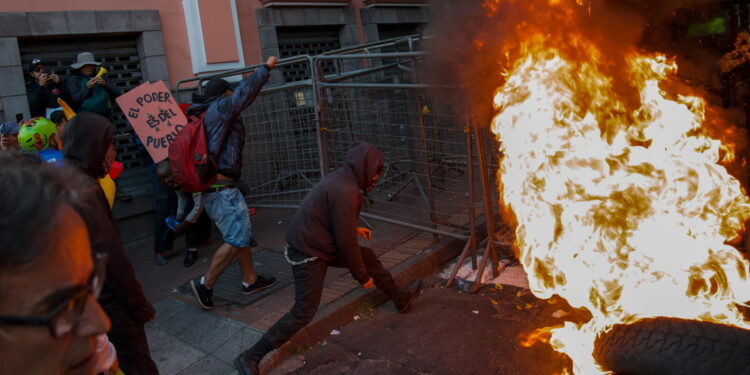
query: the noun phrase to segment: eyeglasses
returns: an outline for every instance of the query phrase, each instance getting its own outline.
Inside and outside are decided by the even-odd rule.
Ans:
[[[52,335],[58,339],[72,332],[78,325],[82,319],[85,310],[86,304],[91,296],[96,299],[100,294],[105,275],[107,254],[99,253],[94,253],[94,269],[88,281],[87,285],[78,287],[71,291],[74,294],[61,303],[44,316],[38,317],[6,316],[0,316],[0,326],[48,326]]]

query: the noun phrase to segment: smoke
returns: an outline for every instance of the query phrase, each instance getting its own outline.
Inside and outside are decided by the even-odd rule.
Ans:
[[[716,62],[725,51],[717,51],[685,37],[690,23],[700,14],[716,14],[720,11],[712,0],[462,0],[433,0],[431,4],[435,19],[425,33],[433,36],[428,45],[434,60],[429,75],[434,82],[462,85],[471,96],[475,119],[480,123],[488,124],[493,114],[491,103],[492,94],[503,82],[502,72],[510,68],[514,50],[521,43],[519,36],[538,31],[554,38],[566,38],[572,30],[583,33],[599,48],[611,69],[610,73],[615,79],[615,89],[619,95],[637,100],[627,84],[617,84],[624,64],[624,56],[633,51],[660,52],[676,59],[680,69],[680,76],[694,88],[693,93],[700,94],[710,102],[717,103],[721,100],[714,94],[721,86]]]

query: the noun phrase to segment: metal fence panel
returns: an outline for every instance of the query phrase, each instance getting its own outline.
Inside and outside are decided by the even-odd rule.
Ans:
[[[326,156],[329,169],[340,167],[347,149],[356,141],[366,141],[375,145],[386,155],[385,169],[377,186],[370,192],[365,211],[371,214],[424,227],[445,231],[450,231],[468,223],[468,203],[469,181],[466,173],[467,165],[466,137],[460,109],[464,104],[459,101],[440,99],[448,97],[434,90],[394,89],[385,84],[380,88],[326,87],[320,99],[324,103],[321,121],[326,128],[324,133]]]
[[[468,169],[473,156],[469,156],[466,111],[467,105],[453,88],[434,87],[418,82],[417,66],[422,54],[410,51],[421,38],[405,41],[389,41],[380,46],[375,44],[329,52],[315,58],[303,56],[281,60],[279,68],[309,69],[311,79],[264,88],[253,105],[242,116],[247,133],[244,157],[243,179],[248,187],[246,194],[251,206],[296,207],[322,175],[342,166],[347,149],[357,141],[367,141],[378,147],[386,156],[385,169],[377,186],[369,193],[364,205],[364,217],[379,219],[443,235],[468,238],[471,208],[479,205],[480,198],[471,207],[469,197],[472,189],[480,196],[477,176],[470,181]],[[390,45],[401,45],[410,48],[406,53],[372,53]],[[181,85],[193,81],[202,82],[214,76],[206,76],[179,82],[176,89],[179,93]],[[254,70],[257,66],[223,73],[227,76]]]
[[[315,116],[315,108],[312,88],[310,84],[262,93],[251,107],[243,113],[243,119],[246,129],[246,143],[244,155],[243,179],[248,186],[248,198],[251,205],[297,205],[307,192],[321,177]]]

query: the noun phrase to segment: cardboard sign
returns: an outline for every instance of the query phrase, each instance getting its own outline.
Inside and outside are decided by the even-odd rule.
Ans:
[[[146,82],[115,99],[155,163],[159,162],[167,158],[169,145],[174,139],[179,131],[189,122],[163,81],[152,83]]]

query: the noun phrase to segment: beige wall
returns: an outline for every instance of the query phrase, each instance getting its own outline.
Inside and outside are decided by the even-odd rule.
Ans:
[[[188,0],[32,0],[15,1],[5,0],[0,3],[0,12],[41,12],[111,10],[155,10],[159,12],[165,47],[168,72],[172,84],[182,79],[193,77],[195,69],[192,62],[189,39],[183,2]],[[234,36],[234,22],[230,8],[230,1],[235,1],[244,66],[261,62],[260,38],[255,13],[256,9],[263,6],[258,0],[198,0],[206,60],[207,63],[238,63],[239,53]],[[364,42],[359,11],[364,5],[361,0],[352,0],[349,6],[355,9],[355,15],[359,30],[359,41]]]
[[[263,7],[258,0],[243,1],[241,0],[237,2],[237,7],[240,30],[242,37],[243,50],[246,64],[251,65],[261,62],[262,56],[260,45],[260,38],[255,13],[255,9]]]
[[[26,0],[22,1],[0,1],[0,12],[34,12],[100,10],[159,10],[168,66],[171,81],[175,82],[180,79],[193,76],[190,64],[190,53],[187,41],[185,18],[180,0],[129,0],[123,1],[101,0]]]

